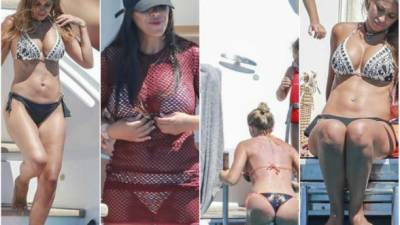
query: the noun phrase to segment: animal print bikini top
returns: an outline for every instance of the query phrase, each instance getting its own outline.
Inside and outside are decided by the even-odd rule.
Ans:
[[[354,66],[350,57],[347,52],[346,45],[349,39],[352,35],[358,29],[356,29],[348,35],[346,38],[336,49],[332,56],[331,63],[332,68],[335,73],[340,76],[347,75],[357,75],[371,79],[379,81],[390,81],[393,79],[394,69],[392,52],[386,44],[379,50],[367,60],[363,68],[361,68],[361,72],[357,72]]]
[[[21,35],[16,47],[16,55],[17,59],[22,60],[40,60],[42,59],[47,60],[56,61],[60,60],[63,56],[65,51],[65,47],[60,34],[59,33],[56,28],[56,31],[57,39],[52,49],[48,52],[46,56],[44,54],[37,45],[30,37],[25,31],[21,32]]]

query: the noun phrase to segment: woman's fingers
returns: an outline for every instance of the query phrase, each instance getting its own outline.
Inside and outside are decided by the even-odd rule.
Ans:
[[[144,117],[139,120],[129,120],[125,123],[129,126],[136,128],[138,128],[144,125],[149,120]]]
[[[152,120],[150,120],[144,124],[137,129],[139,133],[142,133],[147,130],[154,126],[154,121]]]
[[[154,118],[158,126],[159,125],[165,125],[169,124],[173,122],[173,118],[171,117],[162,117],[164,118],[158,117],[156,117]]]
[[[58,16],[56,19],[56,23],[60,26],[64,26],[68,24],[72,24],[79,25],[82,23],[81,19],[70,15],[63,14],[63,15]]]
[[[149,127],[142,131],[140,133],[138,136],[140,138],[147,136],[155,129],[155,126],[150,126],[152,127]]]
[[[58,25],[62,27],[71,22],[69,18],[67,18],[60,20],[58,23]]]
[[[151,138],[150,136],[146,136],[144,137],[143,137],[135,139],[135,142],[144,142],[152,139]]]
[[[58,18],[57,16],[56,23],[60,23],[66,20],[67,19],[69,18],[63,15],[60,15]]]

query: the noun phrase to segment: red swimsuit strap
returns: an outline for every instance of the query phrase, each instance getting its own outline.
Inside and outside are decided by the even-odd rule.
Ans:
[[[272,163],[270,164],[268,165],[270,166],[259,167],[252,170],[249,174],[252,176],[256,171],[261,170],[265,170],[269,171],[270,170],[274,170],[277,175],[279,174],[281,170],[291,170],[293,169],[289,167],[277,166],[276,164]]]

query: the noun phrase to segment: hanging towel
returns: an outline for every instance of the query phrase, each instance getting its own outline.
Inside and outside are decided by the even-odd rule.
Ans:
[[[201,170],[200,174],[201,184],[200,190],[201,216],[205,213],[222,185],[219,179],[219,172],[222,168],[224,144],[223,133],[222,105],[221,98],[221,73],[219,69],[209,65],[201,65],[200,72],[200,78],[201,82],[200,89],[200,114],[201,118],[200,141],[200,156]]]

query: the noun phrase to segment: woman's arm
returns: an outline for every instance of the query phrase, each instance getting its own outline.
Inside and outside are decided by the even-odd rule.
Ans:
[[[327,101],[329,97],[331,92],[332,86],[334,79],[334,75],[335,75],[331,65],[332,56],[338,45],[339,35],[339,34],[341,31],[343,25],[340,23],[338,24],[336,24],[332,29],[330,43],[330,56],[328,65],[329,65],[328,71],[328,75],[326,89],[326,99]]]
[[[237,145],[235,152],[234,159],[234,160],[231,168],[227,170],[222,170],[220,173],[220,179],[226,183],[233,185],[237,184],[240,178],[248,157],[247,156],[246,148],[244,143],[242,142]]]
[[[63,14],[56,19],[56,23],[61,27],[62,27],[68,24],[73,24],[78,26],[79,32],[80,42],[75,37],[65,43],[67,53],[69,54],[72,59],[80,65],[85,68],[93,68],[93,55],[92,48],[87,28],[86,22],[79,18],[71,15]]]
[[[279,101],[283,101],[285,99],[289,92],[291,85],[291,78],[293,74],[293,68],[291,65],[287,70],[283,78],[279,87],[276,92],[276,96]]]
[[[291,146],[290,145],[290,149],[292,161],[292,165],[294,169],[297,173],[298,175],[299,173],[300,168],[299,155],[296,149]]]
[[[8,36],[8,35],[12,28],[14,24],[13,18],[11,16],[7,16],[2,23],[1,28],[2,29],[1,36],[2,40],[1,45],[2,43],[1,52],[1,63],[3,64],[10,51],[11,45],[11,40],[10,40],[4,37]]]
[[[197,130],[199,126],[199,116],[197,115],[193,115],[181,112],[175,112],[170,114],[169,114],[162,117],[155,117],[154,120],[156,122],[157,126],[161,131],[163,133],[167,134],[178,135],[185,132],[191,132]]]
[[[154,121],[148,119],[139,114],[139,115],[133,118],[122,119],[117,121],[110,124],[105,131],[109,138],[117,140],[123,140],[133,142],[142,142],[147,141],[151,139],[150,134],[155,128]]]
[[[311,36],[314,31],[314,38],[316,38],[320,39],[324,38],[326,34],[326,30],[325,29],[320,23],[320,22],[317,9],[315,2],[315,0],[303,0],[305,7],[309,16],[310,24],[309,29],[309,33]]]

